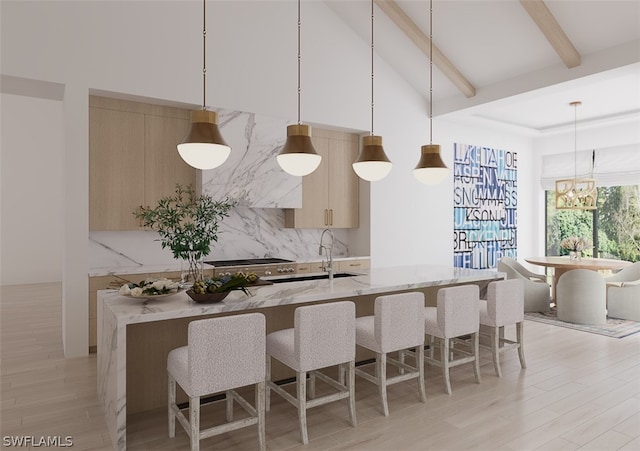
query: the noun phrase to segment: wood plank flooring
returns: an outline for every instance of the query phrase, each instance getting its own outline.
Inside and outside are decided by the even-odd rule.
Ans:
[[[300,444],[295,410],[276,395],[272,395],[272,409],[267,416],[267,446],[269,450],[461,450],[466,449],[507,451],[534,450],[640,450],[640,333],[620,340],[535,322],[525,322],[525,352],[528,368],[521,371],[516,352],[505,353],[502,379],[495,377],[489,356],[483,354],[481,384],[474,384],[472,369],[466,365],[455,368],[452,374],[453,395],[445,395],[439,369],[426,366],[427,404],[419,403],[416,383],[408,382],[394,385],[388,389],[390,417],[381,416],[376,387],[360,378],[356,378],[358,427],[349,427],[346,403],[340,402],[312,409],[308,414],[310,443],[307,447]],[[96,393],[96,356],[67,359],[63,356],[61,334],[61,284],[2,286],[0,305],[0,428],[4,446],[6,437],[32,436],[36,439],[49,436],[72,437],[74,450],[112,449]],[[188,450],[187,436],[178,425],[175,439],[168,439],[166,432],[166,412],[162,410],[130,416],[127,441],[131,450]],[[246,450],[257,448],[256,428],[247,428],[202,441],[202,449]],[[203,408],[203,421],[212,423],[224,417],[224,405],[215,403]],[[43,446],[23,449],[48,449]]]

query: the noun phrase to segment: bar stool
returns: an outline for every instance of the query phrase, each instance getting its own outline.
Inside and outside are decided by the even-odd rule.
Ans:
[[[376,297],[374,305],[374,316],[361,317],[356,319],[356,344],[376,353],[376,368],[374,376],[359,368],[355,370],[357,375],[377,385],[379,389],[382,408],[384,416],[389,416],[387,397],[387,386],[400,382],[417,378],[421,402],[426,402],[426,398],[424,382],[424,360],[425,322],[423,318],[424,310],[424,294],[416,292]],[[409,348],[415,348],[413,354],[416,358],[416,367],[410,367],[404,363],[404,354],[400,355],[400,361],[387,357],[387,353],[404,350]],[[387,362],[399,368],[401,374],[387,378],[386,369]]]
[[[476,383],[480,383],[479,354],[479,287],[475,285],[464,285],[438,289],[437,298],[437,307],[428,307],[424,308],[425,322],[425,333],[430,336],[430,345],[426,362],[442,368],[446,394],[451,394],[450,368],[463,364],[472,362],[474,366],[474,374]],[[470,334],[469,351],[451,345],[452,339]],[[440,343],[441,357],[440,361],[434,358],[435,337]],[[462,357],[455,356],[462,353]]]
[[[490,343],[489,348],[492,354],[494,367],[497,376],[502,377],[500,365],[500,353],[517,347],[521,367],[526,368],[523,345],[524,303],[524,285],[522,281],[517,279],[489,282],[487,293],[487,300],[480,300],[480,325],[489,329]],[[516,325],[516,341],[510,340],[500,336],[505,326]],[[482,329],[481,334],[485,335]]]
[[[270,410],[270,391],[272,390],[297,408],[302,442],[308,444],[306,413],[307,409],[342,399],[348,398],[349,416],[351,425],[356,427],[355,398],[355,303],[346,301],[299,307],[294,311],[294,328],[277,331],[266,335],[266,362],[267,374],[266,397],[266,410]],[[297,396],[293,396],[271,380],[271,357],[296,371],[296,390]],[[337,392],[307,401],[306,377],[309,372],[309,395],[313,398],[315,394],[315,376],[337,390]],[[340,377],[338,381],[316,370],[339,364]],[[346,365],[347,381],[345,386],[343,370]]]
[[[167,357],[168,387],[168,408],[169,438],[175,437],[175,419],[177,418],[190,438],[191,450],[199,451],[199,440],[251,425],[257,424],[260,450],[265,450],[265,407],[264,403],[265,383],[265,338],[266,328],[264,315],[259,313],[240,315],[193,321],[188,325],[188,345],[172,350]],[[200,431],[200,397],[225,391],[226,399],[226,423]],[[188,420],[176,404],[176,381],[189,397],[190,420]],[[255,384],[255,408],[233,389]],[[250,414],[249,418],[233,421],[233,399]]]

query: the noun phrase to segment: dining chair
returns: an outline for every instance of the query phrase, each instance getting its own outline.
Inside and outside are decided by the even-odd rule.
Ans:
[[[497,271],[506,273],[508,279],[515,279],[522,280],[524,284],[524,312],[547,312],[550,310],[551,298],[550,286],[543,275],[531,272],[515,260],[509,257],[502,257],[498,264]]]
[[[557,318],[562,321],[580,324],[605,324],[607,315],[606,306],[606,286],[604,278],[599,272],[585,269],[575,269],[566,272],[559,278],[557,286]]]

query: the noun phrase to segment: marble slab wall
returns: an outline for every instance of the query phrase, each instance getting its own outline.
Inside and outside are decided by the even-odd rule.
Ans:
[[[206,259],[214,260],[248,258],[276,257],[299,261],[319,259],[318,248],[322,229],[284,229],[284,210],[273,209],[243,208],[239,207],[232,210],[230,216],[220,223],[218,243],[212,243],[211,252]],[[145,269],[150,272],[179,269],[179,262],[175,261],[169,249],[162,249],[156,231],[98,231],[90,232],[89,261],[89,275],[99,275],[132,272]],[[335,229],[334,257],[349,257],[347,230]]]
[[[232,110],[218,109],[220,130],[225,140],[232,148],[229,158],[221,167],[200,172],[202,191],[217,200],[228,197],[241,207],[266,208],[300,208],[302,204],[302,178],[289,175],[278,166],[276,157],[284,145],[286,137],[287,120]]]

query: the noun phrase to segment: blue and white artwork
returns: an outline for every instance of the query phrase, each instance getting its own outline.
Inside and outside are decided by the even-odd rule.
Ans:
[[[454,148],[454,266],[462,268],[484,269],[495,268],[500,259],[505,256],[516,258],[517,254],[517,153],[499,149],[455,143]]]

